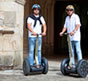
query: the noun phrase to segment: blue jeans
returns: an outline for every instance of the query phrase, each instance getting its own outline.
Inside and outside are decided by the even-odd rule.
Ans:
[[[73,59],[72,63],[74,66],[75,62],[75,54],[74,53],[76,47],[77,60],[80,61],[82,58],[82,54],[81,50],[80,41],[71,41],[72,47]],[[70,56],[70,50],[69,52],[69,58]]]
[[[30,65],[33,65],[34,63],[34,53],[36,41],[36,37],[29,37],[29,56],[28,57]],[[42,37],[39,37],[38,46],[39,44],[38,49],[38,60],[40,66],[41,64],[41,51],[42,41]]]

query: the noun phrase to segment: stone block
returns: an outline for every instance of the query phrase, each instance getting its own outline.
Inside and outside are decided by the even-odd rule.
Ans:
[[[0,26],[3,26],[3,20],[4,19],[0,18]]]
[[[20,4],[23,5],[26,3],[26,0],[16,0],[14,1]]]
[[[4,58],[3,57],[2,52],[0,52],[0,65],[3,65]]]
[[[0,2],[7,2],[8,1],[9,2],[14,1],[16,0],[0,0]]]
[[[11,55],[4,55],[4,65],[7,66],[13,66],[13,55],[9,54]]]
[[[12,35],[5,35],[3,38],[3,48],[1,48],[5,51],[22,51],[23,49],[23,43],[20,43],[24,41],[23,40],[17,33],[17,35],[13,36],[15,35],[10,36]]]
[[[24,5],[26,2],[26,0],[0,0],[0,2],[16,2],[22,5]]]
[[[3,51],[14,51],[15,49],[15,45],[16,41],[12,40],[12,36],[6,36],[8,37],[3,37],[3,49],[2,47]]]
[[[16,51],[14,55],[14,59],[13,64],[15,66],[21,66],[23,63],[23,52],[21,51]]]
[[[3,19],[4,21],[4,17],[3,12],[0,11],[0,26],[3,26],[4,22]]]
[[[16,12],[14,11],[5,11],[4,14],[4,25],[8,27],[15,27],[16,21]]]
[[[0,36],[0,53],[2,51],[3,45],[3,38],[1,34]]]

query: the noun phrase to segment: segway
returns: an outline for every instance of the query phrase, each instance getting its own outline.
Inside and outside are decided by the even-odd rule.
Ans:
[[[35,54],[35,60],[33,65],[31,66],[28,58],[25,58],[23,62],[23,72],[25,76],[26,76],[32,73],[40,73],[47,74],[48,72],[48,62],[46,58],[44,56],[41,60],[41,65],[38,64],[38,45],[39,35],[40,35],[42,34],[37,34],[36,37],[35,52],[34,56]],[[39,65],[39,68],[35,67],[38,65]]]
[[[67,35],[67,39],[70,53],[70,58],[65,58],[61,63],[61,71],[63,75],[69,75],[73,73],[74,74],[78,74],[78,76],[83,77],[83,78],[87,76],[88,72],[88,62],[87,61],[83,59],[78,62],[78,63],[73,66],[72,65],[73,56],[72,51],[72,47],[70,38],[70,34],[64,33],[64,35]],[[72,67],[70,68],[72,69],[68,69],[68,66]]]

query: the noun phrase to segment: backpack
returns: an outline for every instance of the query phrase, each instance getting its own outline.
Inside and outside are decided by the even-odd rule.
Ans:
[[[41,15],[38,15],[40,16],[36,18],[32,13],[31,15],[26,18],[26,29],[28,29],[27,25],[27,21],[29,17],[33,19],[34,20],[35,20],[34,26],[33,27],[37,26],[36,25],[37,19],[40,23],[40,26],[42,24],[41,19],[40,21]]]

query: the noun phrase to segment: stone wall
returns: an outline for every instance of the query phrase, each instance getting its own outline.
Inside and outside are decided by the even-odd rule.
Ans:
[[[22,65],[23,61],[23,31],[24,15],[24,8],[25,0],[0,0],[0,65],[7,66],[17,66],[15,67]]]

